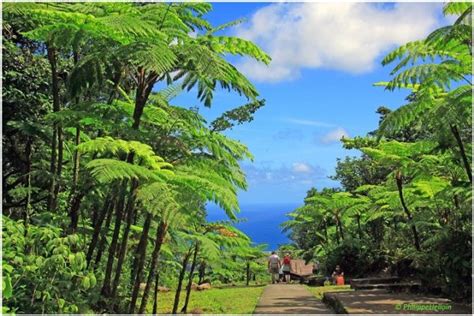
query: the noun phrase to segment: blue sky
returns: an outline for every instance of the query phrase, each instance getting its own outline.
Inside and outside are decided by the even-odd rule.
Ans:
[[[342,135],[349,137],[362,136],[376,128],[379,118],[375,111],[381,105],[394,109],[403,104],[407,91],[387,92],[382,88],[372,86],[376,82],[389,80],[391,67],[382,67],[380,61],[386,53],[400,44],[423,37],[433,30],[446,22],[441,16],[441,4],[428,3],[420,4],[409,3],[383,4],[318,4],[304,3],[282,4],[256,3],[218,3],[208,17],[213,24],[217,25],[240,18],[248,19],[239,26],[228,29],[225,33],[240,36],[254,41],[267,51],[273,59],[269,67],[258,65],[248,59],[230,58],[255,84],[262,98],[266,99],[266,106],[255,114],[255,120],[225,133],[229,136],[241,141],[248,146],[255,158],[253,162],[248,161],[241,163],[248,176],[249,189],[238,196],[242,205],[255,204],[301,203],[308,189],[314,186],[318,188],[339,186],[337,182],[331,180],[327,177],[332,175],[338,158],[357,155],[357,152],[344,150],[339,140]],[[217,91],[212,108],[200,107],[200,113],[210,121],[226,110],[247,103],[244,98],[222,91]],[[199,105],[194,92],[177,97],[175,104],[190,106]]]

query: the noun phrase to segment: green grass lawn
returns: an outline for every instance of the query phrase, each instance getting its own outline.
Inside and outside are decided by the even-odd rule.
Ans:
[[[318,299],[322,300],[323,294],[326,292],[339,292],[348,291],[352,291],[354,290],[350,288],[350,285],[343,285],[335,286],[337,285],[333,285],[329,286],[316,286],[318,287],[310,286],[306,286],[308,290],[314,294]]]
[[[233,314],[252,314],[264,288],[264,285],[261,286],[218,288],[202,291],[192,291],[187,313],[210,313]],[[175,292],[158,293],[158,313],[171,313],[174,300]],[[185,294],[183,290],[180,300],[179,311],[184,304]],[[153,303],[151,299],[148,305],[148,312],[152,311]]]

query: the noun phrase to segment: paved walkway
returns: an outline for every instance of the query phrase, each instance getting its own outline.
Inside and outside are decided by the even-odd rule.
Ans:
[[[411,293],[390,293],[383,290],[358,290],[350,292],[325,293],[324,300],[331,304],[337,312],[351,314],[394,314],[418,314],[422,313],[437,314],[471,314],[472,308],[466,305],[457,304],[452,302],[448,299],[415,294]]]
[[[315,298],[304,286],[297,284],[270,284],[265,288],[261,298],[255,309],[255,314],[332,314],[333,312],[326,307],[325,304]]]

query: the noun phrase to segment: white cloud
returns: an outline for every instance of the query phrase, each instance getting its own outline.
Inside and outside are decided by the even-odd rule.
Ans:
[[[344,138],[348,138],[349,136],[348,132],[343,128],[339,127],[335,129],[322,136],[320,140],[322,143],[327,144],[338,142],[344,137]]]
[[[440,11],[441,3],[395,3],[392,7],[371,3],[292,3],[290,4],[272,4],[257,11],[252,17],[249,24],[238,26],[236,35],[256,42],[266,50],[273,59],[269,67],[246,59],[239,65],[239,69],[255,80],[274,82],[297,78],[302,68],[318,68],[335,69],[355,73],[364,73],[372,70],[378,57],[395,46],[424,37],[438,25],[436,16]]]
[[[292,171],[298,173],[312,173],[313,170],[312,169],[308,164],[300,162],[295,162],[297,163],[293,163],[292,167]]]
[[[287,122],[299,125],[313,126],[322,127],[335,127],[336,125],[329,123],[319,121],[309,120],[299,119],[289,118],[285,120]]]
[[[319,166],[301,162],[295,162],[291,166],[282,165],[278,166],[265,164],[264,165],[248,164],[243,164],[242,166],[245,171],[248,180],[251,185],[262,184],[288,184],[312,182],[316,180],[326,179],[326,171]]]

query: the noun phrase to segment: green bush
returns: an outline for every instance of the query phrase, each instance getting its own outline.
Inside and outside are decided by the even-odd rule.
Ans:
[[[387,264],[386,258],[381,254],[374,250],[372,250],[370,246],[366,245],[357,239],[346,239],[341,244],[337,245],[327,253],[327,258],[322,265],[322,271],[327,275],[331,275],[336,265],[340,265],[346,276],[355,277],[360,277],[369,275],[372,273],[382,270]]]
[[[2,215],[3,227],[3,271],[4,305],[8,307],[10,311],[21,313],[78,313],[88,311],[87,307],[91,301],[97,281],[93,273],[86,269],[85,253],[77,249],[83,249],[83,245],[78,235],[69,235],[62,238],[62,231],[59,227],[29,225],[27,231],[22,222],[12,220]]]
[[[428,251],[421,259],[419,273],[424,283],[428,286],[435,286],[440,287],[443,292],[451,298],[457,300],[468,298],[470,300],[472,291],[471,280],[472,254],[471,235],[466,232],[456,231],[452,229],[448,229],[439,233],[432,246],[434,251]]]

